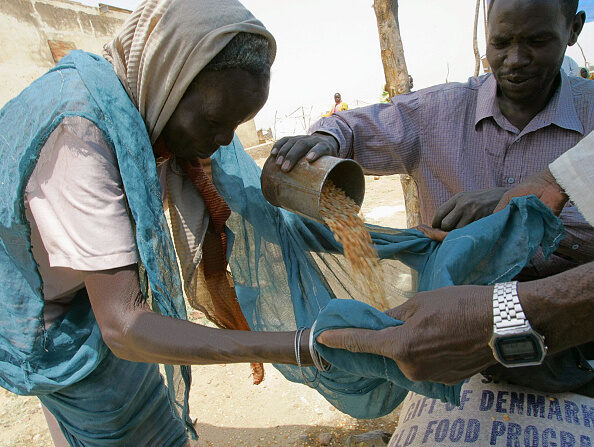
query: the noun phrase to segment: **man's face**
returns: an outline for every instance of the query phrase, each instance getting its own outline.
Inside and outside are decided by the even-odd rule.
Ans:
[[[548,95],[559,73],[566,47],[574,43],[582,27],[577,25],[579,19],[569,23],[560,6],[559,0],[496,0],[490,11],[488,26],[487,58],[496,79],[502,95],[513,102],[520,103],[527,103]]]
[[[340,103],[341,101],[341,95],[339,94],[335,94],[334,98],[336,103]]]
[[[178,157],[184,159],[208,158],[221,146],[230,144],[238,125],[254,117],[267,100],[269,88],[269,78],[265,76],[255,76],[243,70],[229,69],[221,71],[200,73],[190,85],[163,130],[163,136],[168,149]]]

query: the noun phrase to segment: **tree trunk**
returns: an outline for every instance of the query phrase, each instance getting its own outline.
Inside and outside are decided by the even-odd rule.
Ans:
[[[408,80],[408,75],[402,42],[399,29],[398,18],[398,0],[374,0],[374,8],[378,25],[381,53],[385,76],[386,81],[390,97],[400,94],[409,92],[410,88]]]
[[[487,7],[486,0],[482,0],[483,14],[484,24],[485,42],[489,41],[488,40],[488,17],[487,13],[488,11]]]
[[[476,0],[475,14],[473,34],[473,47],[475,59],[475,70],[474,75],[475,77],[479,75],[481,62],[480,54],[478,44],[477,38],[478,30],[478,25],[480,8],[481,0]]]
[[[374,0],[374,8],[378,26],[381,54],[387,88],[390,98],[398,94],[409,93],[410,87],[402,42],[399,29],[398,16],[398,0]],[[401,175],[400,178],[404,194],[407,219],[407,224],[409,228],[420,224],[420,219],[418,195],[416,184],[413,178],[407,175]]]

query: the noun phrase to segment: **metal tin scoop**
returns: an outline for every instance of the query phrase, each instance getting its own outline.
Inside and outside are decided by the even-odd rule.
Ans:
[[[303,159],[298,162],[290,172],[283,172],[276,164],[276,156],[270,156],[265,162],[261,177],[261,186],[264,197],[273,205],[283,208],[319,222],[324,223],[320,214],[320,202],[322,189],[325,183],[330,180],[358,205],[362,204],[365,192],[365,181],[363,171],[360,165],[353,160],[327,156],[323,156],[311,163]]]

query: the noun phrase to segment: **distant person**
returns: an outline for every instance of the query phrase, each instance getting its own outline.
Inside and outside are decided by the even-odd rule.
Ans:
[[[342,101],[340,93],[335,93],[334,97],[335,103],[327,114],[322,116],[330,116],[337,112],[348,110],[348,105],[346,102]]]
[[[413,81],[413,77],[410,75],[408,75],[409,89],[409,91],[412,91],[413,89],[414,84]]]
[[[573,76],[577,76],[577,77],[581,76],[580,71],[581,73],[581,70],[579,66],[575,60],[570,57],[566,55],[563,60],[562,67],[561,67],[568,75]]]

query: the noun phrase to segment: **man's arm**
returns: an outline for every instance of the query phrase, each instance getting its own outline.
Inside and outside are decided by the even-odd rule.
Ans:
[[[565,272],[538,280],[524,283],[518,283],[518,294],[527,317],[535,329],[544,335],[550,352],[555,353],[575,346],[594,341],[594,261]]]
[[[437,229],[448,231],[463,227],[477,220],[485,217],[504,208],[512,198],[534,194],[558,215],[564,223],[567,236],[559,243],[556,255],[579,264],[594,260],[594,229],[583,218],[575,207],[564,207],[568,197],[555,181],[548,170],[530,177],[513,189],[501,188],[494,188],[457,194],[436,210],[432,224]]]
[[[206,364],[252,362],[262,362],[295,364],[294,340],[295,332],[276,332],[272,333],[218,329],[203,326],[186,321],[163,316],[152,312],[141,293],[136,265],[87,274],[85,281],[91,304],[105,342],[118,357],[139,362],[174,364]],[[303,332],[301,348],[302,364],[312,365],[307,343],[308,332]]]
[[[328,330],[318,336],[317,341],[327,346],[357,352],[366,352],[382,355],[393,359],[409,379],[419,381],[424,380],[450,384],[454,384],[479,372],[496,363],[488,343],[493,329],[492,298],[493,286],[455,286],[418,294],[402,305],[386,313],[394,318],[404,321],[403,325],[378,331],[355,329]],[[518,284],[518,294],[526,315],[533,328],[544,336],[551,354],[594,340],[594,263],[589,263],[548,278]]]
[[[274,144],[271,154],[277,157],[277,164],[285,171],[291,170],[298,160],[304,157],[311,163],[323,155],[329,155],[354,159],[361,164],[366,174],[387,175],[399,173],[409,173],[418,163],[419,157],[422,121],[419,117],[419,99],[417,95],[412,94],[395,97],[391,103],[374,105],[345,111],[320,120],[311,126],[312,135],[304,135],[282,138]]]

